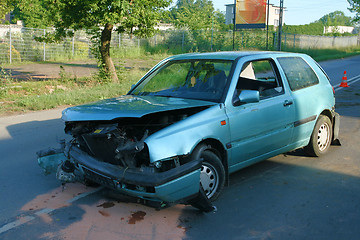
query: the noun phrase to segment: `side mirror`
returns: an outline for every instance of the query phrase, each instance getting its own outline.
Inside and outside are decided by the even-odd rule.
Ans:
[[[128,92],[128,93],[132,92],[136,85],[137,84],[133,84]]]
[[[255,90],[242,90],[239,95],[239,96],[234,98],[233,104],[234,106],[238,106],[245,103],[252,103],[259,102],[260,100],[260,98],[259,91]]]

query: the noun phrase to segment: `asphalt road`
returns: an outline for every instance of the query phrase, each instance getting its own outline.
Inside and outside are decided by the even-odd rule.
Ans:
[[[359,239],[360,233],[360,84],[360,56],[341,60],[328,61],[321,64],[332,80],[332,84],[336,87],[341,81],[343,71],[347,70],[350,88],[336,88],[337,110],[342,115],[340,134],[342,146],[333,146],[325,157],[319,158],[306,157],[301,150],[272,158],[242,170],[230,176],[230,183],[215,204],[219,210],[215,213],[204,214],[189,206],[178,205],[159,211],[125,199],[113,199],[108,191],[100,188],[88,188],[78,184],[67,184],[65,190],[61,188],[54,175],[44,176],[37,165],[35,151],[56,145],[56,140],[65,137],[60,117],[61,109],[52,110],[0,118],[0,239],[169,239],[355,239]]]
[[[347,77],[349,80],[356,77],[359,77],[360,73],[360,56],[355,56],[353,57],[348,58],[341,60],[332,60],[324,62],[321,62],[320,64],[329,76],[333,85],[340,84],[342,78],[345,70],[347,73]]]

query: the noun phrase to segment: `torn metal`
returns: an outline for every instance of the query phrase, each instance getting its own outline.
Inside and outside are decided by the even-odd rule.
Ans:
[[[192,183],[200,181],[200,172],[202,159],[192,160],[188,154],[181,155],[155,162],[150,161],[148,148],[145,140],[152,134],[201,110],[197,108],[191,108],[154,114],[140,118],[122,118],[112,121],[66,122],[65,132],[72,135],[73,139],[66,143],[62,140],[58,149],[49,149],[37,153],[39,165],[44,169],[45,175],[55,171],[57,179],[63,183],[74,182],[94,182],[120,192],[147,200],[166,204],[177,203],[189,203],[188,199],[200,199],[193,205],[205,212],[214,210],[210,201],[204,201],[207,195],[201,194],[199,185]]]

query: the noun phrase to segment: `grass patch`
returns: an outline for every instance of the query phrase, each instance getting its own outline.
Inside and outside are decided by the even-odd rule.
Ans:
[[[156,51],[150,51],[147,49],[134,47],[133,49],[121,49],[113,53],[114,64],[117,66],[120,83],[112,83],[105,80],[98,75],[80,78],[72,77],[63,70],[60,70],[60,78],[46,80],[16,81],[11,78],[10,74],[5,71],[1,68],[0,75],[0,115],[4,115],[8,113],[32,111],[49,109],[63,106],[76,105],[122,95],[128,92],[132,84],[136,83],[147,71],[162,59],[172,54],[165,49],[156,49]],[[356,55],[360,55],[360,47],[355,48],[335,49],[286,49],[287,51],[304,53],[312,56],[315,60],[320,61],[343,58]],[[25,65],[17,63],[10,66]],[[83,65],[82,63],[76,64],[72,65]]]
[[[61,106],[68,106],[81,104],[118,96],[125,94],[130,90],[131,86],[137,82],[148,70],[161,60],[169,55],[166,54],[146,54],[140,57],[136,55],[132,55],[132,57],[120,58],[115,58],[114,60],[118,73],[120,83],[113,83],[104,78],[100,73],[87,77],[73,77],[70,73],[66,72],[62,65],[66,66],[72,64],[64,62],[60,63],[56,62],[55,65],[59,72],[59,78],[55,79],[17,81],[11,78],[11,73],[6,72],[1,67],[0,76],[0,115],[5,115],[9,113],[20,112],[43,110],[54,108]],[[79,64],[75,63],[74,66],[87,65],[86,61]],[[128,52],[125,54],[132,54],[135,52]],[[41,64],[50,62],[37,62]]]
[[[2,95],[0,95],[0,115],[5,115],[9,113],[42,110],[54,108],[61,106],[68,106],[81,104],[118,96],[125,94],[130,90],[132,84],[136,83],[147,70],[148,69],[141,70],[137,68],[132,68],[130,69],[122,69],[119,74],[120,83],[105,82],[97,76],[81,78],[72,78],[65,74],[59,74],[62,76],[58,79],[35,81],[7,81]]]
[[[359,55],[360,55],[360,47],[351,47],[353,48],[349,48],[329,49],[304,49],[296,48],[286,49],[286,51],[291,52],[304,53],[311,56],[313,58],[317,61],[323,61],[335,59],[339,59],[352,56]]]
[[[172,53],[167,50],[169,49],[161,48],[162,49],[155,48],[135,47],[123,47],[119,48],[112,48],[111,53],[112,58],[115,59],[163,59],[169,56],[169,55],[173,55]]]

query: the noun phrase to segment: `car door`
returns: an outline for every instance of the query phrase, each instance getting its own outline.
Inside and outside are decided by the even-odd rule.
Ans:
[[[294,129],[292,142],[298,146],[302,146],[308,143],[309,138],[314,128],[317,117],[322,110],[322,100],[319,96],[323,95],[323,89],[315,85],[319,85],[319,79],[314,71],[302,57],[294,56],[296,57],[279,57],[277,59],[283,70],[291,90],[294,103],[295,110]]]
[[[289,144],[292,135],[294,118],[294,109],[292,97],[289,92],[285,89],[278,70],[275,63],[272,59],[265,59],[261,60],[253,60],[243,61],[238,63],[241,69],[236,87],[235,100],[243,90],[255,90],[259,91],[260,99],[258,102],[240,104],[239,106],[234,106],[237,104],[232,104],[226,108],[227,113],[229,120],[229,124],[231,135],[231,156],[229,164],[230,172],[232,172],[256,161],[264,159],[270,154],[280,150]]]

